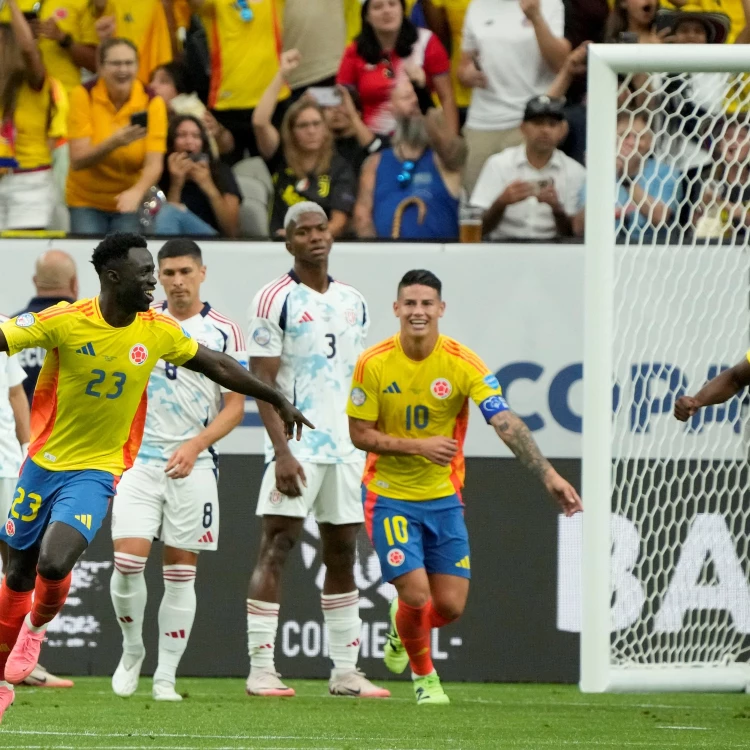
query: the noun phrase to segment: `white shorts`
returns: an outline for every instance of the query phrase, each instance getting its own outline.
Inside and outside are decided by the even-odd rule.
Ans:
[[[0,525],[4,524],[8,517],[15,493],[15,489],[17,485],[18,478],[0,478]]]
[[[118,485],[113,504],[112,519],[112,539],[129,538],[159,539],[169,546],[191,552],[212,551],[217,549],[219,530],[219,508],[216,475],[211,468],[195,468],[188,477],[181,479],[169,479],[162,466],[137,464],[124,473]]]
[[[10,173],[0,177],[0,230],[47,228],[50,224],[57,200],[52,168],[38,171]]]
[[[271,462],[267,467],[262,481],[256,514],[260,516],[273,515],[305,518],[311,511],[318,523],[329,523],[335,525],[362,523],[364,518],[361,496],[361,481],[364,469],[364,461],[351,463],[337,464],[320,464],[301,462],[307,481],[307,487],[302,487],[302,496],[293,498],[282,494],[276,489],[275,462]]]

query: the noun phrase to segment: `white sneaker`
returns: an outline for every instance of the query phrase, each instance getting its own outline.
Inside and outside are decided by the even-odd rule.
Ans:
[[[287,686],[280,680],[280,674],[272,670],[257,670],[251,672],[246,682],[246,691],[248,695],[254,696],[277,697],[292,697],[296,695],[294,689]]]
[[[112,678],[112,688],[114,693],[121,697],[130,697],[135,693],[138,687],[141,666],[145,655],[145,650],[140,658],[128,669],[125,664],[126,655],[124,653]]]
[[[331,695],[370,698],[390,698],[390,692],[386,689],[377,686],[370,682],[359,668],[339,674],[332,675],[329,681],[329,691]]]
[[[176,692],[174,684],[162,680],[153,682],[152,692],[152,696],[155,701],[161,701],[178,702],[183,700],[182,696]]]

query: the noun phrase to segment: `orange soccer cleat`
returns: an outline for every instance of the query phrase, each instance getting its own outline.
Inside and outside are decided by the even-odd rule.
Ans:
[[[5,668],[5,680],[12,684],[20,684],[32,673],[38,662],[42,644],[45,638],[45,630],[34,633],[24,619],[17,641],[8,658]]]

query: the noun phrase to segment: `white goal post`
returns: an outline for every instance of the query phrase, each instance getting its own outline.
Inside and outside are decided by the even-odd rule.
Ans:
[[[590,45],[588,59],[584,385],[582,471],[583,520],[580,688],[583,692],[744,691],[750,686],[750,442],[746,421],[748,402],[738,397],[724,407],[703,410],[697,418],[681,424],[670,415],[677,396],[694,393],[724,367],[734,365],[750,347],[750,261],[750,223],[735,197],[750,184],[750,144],[725,148],[734,160],[723,173],[738,183],[707,193],[717,149],[738,132],[750,135],[750,98],[735,87],[735,106],[719,111],[707,107],[691,114],[665,115],[666,87],[684,85],[674,73],[737,74],[750,71],[750,45]],[[669,213],[633,189],[639,175],[622,175],[620,122],[641,108],[650,130],[640,172],[680,185],[693,196],[675,200]],[[622,191],[627,191],[629,218],[615,220],[615,207],[624,214]],[[631,228],[639,222],[652,225],[653,234]],[[686,76],[687,85],[697,86],[708,78]],[[657,199],[670,203],[665,191],[651,190]],[[645,167],[648,149],[652,165]]]

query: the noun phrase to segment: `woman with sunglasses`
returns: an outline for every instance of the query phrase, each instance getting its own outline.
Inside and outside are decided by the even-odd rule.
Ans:
[[[362,33],[346,48],[337,77],[337,83],[352,86],[358,91],[363,107],[363,120],[370,130],[379,135],[391,135],[395,129],[395,121],[391,107],[391,95],[396,79],[403,71],[404,65],[410,63],[425,70],[429,90],[437,95],[444,110],[446,121],[454,132],[458,133],[458,116],[450,76],[450,60],[440,40],[430,30],[417,28],[405,15],[405,0],[366,0],[362,7]]]
[[[284,237],[283,222],[288,207],[303,201],[313,201],[324,209],[329,219],[329,229],[334,237],[340,237],[348,226],[356,198],[356,181],[351,167],[336,151],[333,144],[333,135],[326,122],[322,108],[314,100],[304,97],[288,108],[283,118],[280,134],[272,122],[279,94],[286,85],[286,77],[300,64],[301,56],[297,50],[289,50],[281,55],[279,71],[270,84],[254,111],[252,121],[258,148],[273,178],[274,188],[269,226],[271,238]]]

